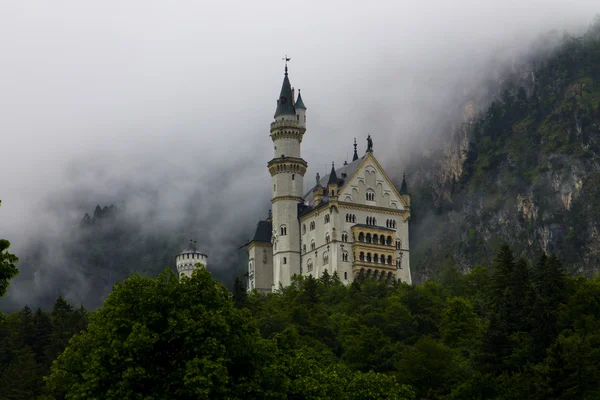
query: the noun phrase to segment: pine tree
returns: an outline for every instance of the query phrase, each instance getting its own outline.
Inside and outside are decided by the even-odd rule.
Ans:
[[[237,308],[242,308],[246,306],[247,300],[247,292],[245,287],[240,278],[236,277],[234,284],[233,291],[233,296],[234,306]]]

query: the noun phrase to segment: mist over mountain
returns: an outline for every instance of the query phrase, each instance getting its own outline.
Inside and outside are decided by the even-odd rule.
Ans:
[[[521,2],[519,6],[495,2],[435,2],[409,6],[387,1],[373,7],[311,2],[282,19],[279,2],[239,5],[235,14],[225,2],[208,9],[187,2],[166,9],[157,2],[131,2],[126,6],[109,1],[95,6],[69,1],[51,6],[6,5],[0,18],[0,37],[8,64],[0,79],[5,95],[0,100],[5,115],[0,121],[4,153],[0,160],[3,179],[1,190],[0,235],[11,240],[15,254],[19,254],[21,275],[13,280],[2,308],[50,304],[60,293],[73,302],[96,307],[115,282],[134,272],[152,275],[173,264],[174,256],[193,238],[208,255],[213,275],[228,284],[243,271],[245,254],[237,248],[250,238],[257,220],[268,215],[270,179],[266,167],[273,146],[267,133],[283,73],[281,57],[289,53],[291,85],[301,89],[308,109],[308,128],[302,151],[309,164],[305,183],[310,184],[315,173],[326,171],[332,160],[340,163],[352,153],[352,139],[357,136],[361,150],[368,132],[374,138],[376,155],[395,180],[426,153],[443,147],[464,120],[465,104],[471,101],[474,110],[485,110],[511,75],[529,69],[520,66],[551,55],[566,30],[577,36],[587,29],[597,8],[592,1],[560,2],[541,7],[535,2]],[[86,212],[92,216],[96,205],[117,207],[115,214],[90,227],[79,225]]]

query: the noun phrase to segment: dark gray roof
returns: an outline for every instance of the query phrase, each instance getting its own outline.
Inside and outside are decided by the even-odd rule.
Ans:
[[[305,110],[307,109],[303,102],[300,91],[299,91],[297,99],[295,104],[294,105],[295,108],[297,109],[301,109]]]
[[[253,238],[251,242],[257,241],[260,242],[266,242],[270,243],[272,235],[272,221],[259,221]]]
[[[203,253],[197,249],[194,242],[192,241],[190,241],[188,248],[187,248],[180,253],[181,254],[200,254],[205,256],[207,255]]]
[[[403,178],[401,186],[399,193],[401,195],[407,195],[408,193],[408,189],[406,181],[405,174],[403,174]]]
[[[333,184],[337,185],[338,183],[338,178],[336,174],[335,168],[333,162],[332,164],[332,168],[329,177],[328,181],[328,185]]]
[[[351,178],[360,166],[364,157],[364,156],[354,161],[335,170],[337,177],[342,176],[342,174],[345,174],[346,180]],[[310,206],[314,206],[314,196],[313,191],[316,185],[311,188],[309,192],[304,195],[304,203]],[[326,187],[330,177],[330,174],[327,174],[320,179],[319,184],[324,187]],[[324,192],[325,196],[324,200],[327,199],[328,201],[327,191]],[[346,182],[343,181],[338,183],[342,185]]]
[[[281,115],[294,115],[296,114],[293,102],[293,96],[290,82],[288,78],[287,67],[286,67],[285,74],[279,98],[277,101],[277,106],[276,111],[274,115],[275,118]]]

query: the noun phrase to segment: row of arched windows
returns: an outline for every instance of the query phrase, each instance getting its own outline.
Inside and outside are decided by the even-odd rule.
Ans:
[[[354,214],[348,214],[347,212],[346,217],[346,222],[356,222],[356,215]]]
[[[358,241],[361,242],[377,244],[392,246],[392,238],[391,236],[379,235],[376,234],[372,235],[368,232],[366,235],[362,232],[360,232],[358,237]]]
[[[392,256],[388,254],[387,259],[384,254],[379,255],[376,253],[373,254],[369,253],[360,252],[359,256],[359,260],[363,262],[368,262],[392,265],[393,261]]]
[[[315,229],[315,223],[313,220],[311,223],[310,221],[309,227],[310,231],[311,231]],[[302,227],[302,234],[306,234],[306,224],[303,224]],[[329,218],[326,218],[326,222],[325,223],[329,222]]]
[[[389,219],[387,220],[386,221],[386,227],[389,228],[393,228],[395,229],[397,227],[396,222],[396,220]]]
[[[348,234],[345,232],[343,232],[341,236],[343,242],[347,242],[348,240]]]
[[[374,217],[366,217],[366,224],[369,225],[376,225],[376,218]]]
[[[372,191],[370,190],[366,192],[366,200],[369,201],[375,201],[375,193]]]

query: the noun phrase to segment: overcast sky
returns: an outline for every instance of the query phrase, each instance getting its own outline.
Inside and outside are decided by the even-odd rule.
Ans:
[[[181,210],[194,192],[206,193],[203,230],[215,225],[253,227],[259,214],[267,211],[270,181],[265,163],[272,157],[273,146],[268,134],[283,76],[283,56],[288,54],[291,85],[301,89],[307,110],[308,129],[301,150],[310,167],[305,181],[312,183],[315,172],[326,173],[332,160],[339,164],[351,155],[354,136],[364,152],[366,134],[373,136],[375,154],[384,164],[400,166],[419,138],[428,137],[427,123],[454,106],[453,102],[481,81],[491,60],[506,62],[524,51],[539,34],[551,30],[576,32],[586,27],[600,10],[598,1],[506,1],[465,0],[451,1],[199,1],[107,0],[97,1],[57,0],[49,2],[0,0],[0,200],[0,236],[10,239],[16,252],[24,252],[31,237],[41,234],[58,237],[65,222],[80,218],[82,209],[93,210],[93,205],[123,201],[146,210],[149,206],[139,193],[150,187],[164,193],[151,206],[160,208],[159,222],[182,220]],[[227,215],[223,209],[237,207]]]

